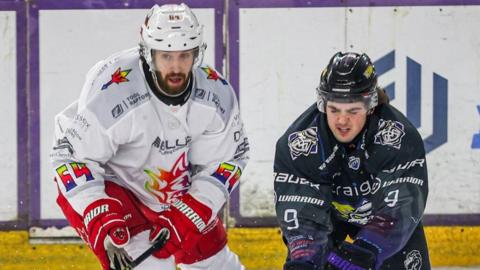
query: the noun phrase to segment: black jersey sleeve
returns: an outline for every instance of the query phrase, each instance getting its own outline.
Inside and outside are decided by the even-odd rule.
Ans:
[[[331,186],[320,178],[312,177],[309,171],[312,167],[319,166],[314,164],[318,158],[315,151],[308,152],[308,147],[304,148],[303,154],[297,157],[293,156],[289,144],[288,134],[284,136],[277,141],[274,165],[274,182],[276,215],[283,235],[283,239],[288,249],[288,254],[284,269],[323,269],[324,262],[328,248],[328,238],[332,230],[332,226],[330,214],[331,192]]]
[[[356,236],[355,240],[363,244],[368,244],[376,249],[377,255],[377,265],[381,264],[384,260],[403,248],[422,219],[426,203],[428,191],[428,180],[425,153],[422,139],[414,127],[405,127],[405,134],[393,144],[386,140],[391,140],[392,134],[383,133],[380,129],[376,134],[374,151],[370,154],[372,163],[376,164],[376,173],[375,177],[376,187],[373,191],[372,203],[373,215],[366,226],[362,228]]]

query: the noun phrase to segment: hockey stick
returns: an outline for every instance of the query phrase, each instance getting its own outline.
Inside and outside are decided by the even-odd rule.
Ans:
[[[167,228],[163,228],[160,233],[160,234],[151,246],[132,262],[131,267],[133,268],[139,265],[140,264],[148,257],[156,251],[162,248],[166,243],[170,236],[170,232]]]
[[[129,265],[129,269],[133,269],[134,268],[140,264],[151,255],[155,252],[162,248],[166,243],[168,240],[170,236],[170,232],[167,228],[163,228],[160,232],[158,237],[157,238],[150,247],[146,250]],[[111,268],[110,268],[110,270],[116,270]]]

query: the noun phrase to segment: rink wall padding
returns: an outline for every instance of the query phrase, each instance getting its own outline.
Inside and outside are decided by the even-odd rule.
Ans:
[[[373,1],[244,0],[234,1],[213,0],[184,2],[192,6],[204,25],[208,46],[205,60],[227,75],[238,94],[243,117],[251,142],[252,156],[239,187],[231,196],[229,213],[235,220],[235,227],[275,226],[271,169],[275,140],[294,118],[314,100],[314,91],[321,68],[337,50],[367,51],[376,62],[382,83],[392,97],[392,103],[414,120],[426,142],[430,181],[430,191],[425,220],[427,225],[480,225],[480,210],[478,182],[480,153],[479,112],[480,92],[470,90],[480,88],[480,81],[474,79],[480,71],[477,54],[480,35],[472,35],[480,26],[480,6],[478,1],[442,0],[403,1],[378,0]],[[0,201],[0,230],[12,230],[67,225],[61,212],[55,204],[56,190],[48,157],[53,135],[53,116],[78,97],[85,73],[95,62],[116,51],[136,45],[138,41],[138,28],[153,0],[116,1],[110,0],[97,1],[49,0],[28,1],[4,0],[0,2],[0,26],[5,26],[7,35],[0,36],[0,48],[7,48],[9,57],[0,57],[0,67],[17,72],[0,72],[0,81],[7,82],[0,108],[6,110],[5,115],[17,115],[0,119],[0,125],[7,139],[0,141],[1,156],[0,177],[0,190],[8,190]],[[421,101],[405,99],[408,93],[418,96],[421,90]],[[475,119],[471,121],[458,121],[458,119]]]
[[[100,269],[99,264],[86,245],[80,244],[29,244],[28,233],[24,231],[12,231],[8,232],[0,232],[0,269],[19,270],[28,269],[43,270],[70,269],[74,270],[81,269]],[[281,240],[280,230],[276,228],[233,228],[228,231],[230,248],[239,255],[240,259],[248,270],[280,270],[286,255],[286,249]],[[426,234],[430,252],[432,266],[467,266],[480,265],[480,258],[477,253],[480,248],[480,226],[464,227],[426,227]]]

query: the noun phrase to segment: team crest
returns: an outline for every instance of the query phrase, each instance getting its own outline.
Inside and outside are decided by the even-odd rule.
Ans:
[[[145,189],[156,198],[158,202],[166,204],[171,203],[174,199],[182,196],[189,188],[191,183],[188,164],[186,158],[186,154],[182,153],[169,171],[159,168],[159,173],[156,173],[151,170],[145,169],[144,171],[150,178],[145,183]]]
[[[207,74],[207,79],[213,80],[215,81],[220,80],[224,85],[228,85],[227,81],[220,76],[215,70],[210,67],[206,66],[208,67],[204,67],[200,68]]]
[[[312,127],[305,130],[292,133],[288,137],[288,144],[292,160],[294,160],[301,155],[307,156],[311,154],[316,154],[318,150],[317,127]]]
[[[402,138],[404,137],[405,133],[403,124],[397,121],[379,119],[379,124],[378,131],[374,137],[374,143],[377,144],[393,147],[400,150]]]
[[[123,70],[122,71],[120,67],[111,75],[111,80],[103,85],[101,89],[102,90],[103,90],[107,89],[110,85],[114,83],[118,84],[124,82],[128,82],[127,76],[131,71],[131,69]]]
[[[332,202],[332,204],[335,209],[341,217],[350,223],[354,223],[365,226],[369,221],[369,220],[373,218],[372,213],[372,203],[364,198],[363,200],[358,203],[356,207],[349,204],[345,204],[335,201]]]
[[[406,260],[405,258],[404,265],[406,270],[420,270],[422,265],[422,258],[420,252],[417,250],[411,250],[406,256]]]
[[[348,164],[349,168],[350,168],[354,170],[358,170],[360,167],[360,158],[358,157],[350,156],[349,159]]]

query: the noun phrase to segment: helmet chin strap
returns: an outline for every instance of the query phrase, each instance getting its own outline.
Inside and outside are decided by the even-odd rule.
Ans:
[[[193,73],[190,77],[187,82],[184,89],[179,93],[177,94],[170,94],[163,90],[160,86],[158,82],[158,78],[155,71],[150,70],[151,73],[153,78],[154,83],[158,91],[162,92],[160,93],[162,94],[169,97],[178,97],[182,95],[187,90],[191,80],[193,76]]]

